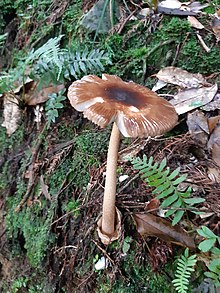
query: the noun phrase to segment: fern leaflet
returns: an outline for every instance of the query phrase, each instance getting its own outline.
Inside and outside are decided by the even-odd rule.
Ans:
[[[94,49],[90,51],[87,48],[83,51],[69,49],[69,50],[62,51],[56,55],[56,63],[54,59],[49,60],[48,58],[44,58],[44,56],[37,62],[34,68],[33,73],[34,76],[40,76],[41,79],[48,80],[52,79],[53,82],[61,81],[61,83],[64,79],[71,80],[72,78],[79,79],[82,75],[98,73],[104,71],[104,65],[111,63],[109,58],[106,53],[102,50]]]
[[[193,212],[193,205],[199,203],[204,202],[204,199],[200,198],[190,198],[191,192],[191,188],[189,187],[184,191],[179,191],[179,184],[186,180],[187,175],[180,175],[180,167],[171,172],[169,167],[166,166],[167,162],[165,157],[160,163],[156,162],[153,162],[153,156],[148,159],[146,155],[144,155],[142,160],[138,158],[133,159],[132,162],[134,169],[138,170],[142,175],[141,177],[147,182],[149,186],[155,187],[152,194],[156,194],[158,199],[162,199],[163,201],[160,207],[165,208],[169,207],[169,210],[165,214],[166,217],[173,215],[174,216],[172,224],[174,225],[178,223],[181,219],[184,213],[184,209],[189,208]]]
[[[191,276],[191,273],[195,270],[194,267],[197,261],[196,256],[196,255],[189,256],[189,249],[187,248],[182,256],[178,259],[177,268],[175,275],[175,279],[172,282],[175,287],[176,291],[179,293],[186,293],[188,290],[189,280]]]

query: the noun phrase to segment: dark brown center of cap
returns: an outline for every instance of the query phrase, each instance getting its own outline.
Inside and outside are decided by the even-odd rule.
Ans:
[[[124,104],[131,106],[139,107],[139,106],[143,105],[143,102],[141,98],[140,100],[140,97],[137,98],[138,93],[128,89],[129,88],[124,88],[110,87],[110,86],[105,88],[105,92],[108,98],[108,99],[115,100]]]

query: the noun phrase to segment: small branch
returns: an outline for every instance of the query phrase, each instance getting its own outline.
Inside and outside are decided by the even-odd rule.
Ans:
[[[206,52],[209,53],[211,50],[205,43],[201,36],[201,34],[200,36],[197,32],[196,34],[198,39],[200,43]]]
[[[114,262],[107,253],[106,250],[105,250],[100,246],[99,245],[96,241],[92,239],[92,242],[97,246],[99,250],[101,250],[103,254],[104,254],[107,259],[108,257],[108,259],[112,264],[113,266],[114,264]]]

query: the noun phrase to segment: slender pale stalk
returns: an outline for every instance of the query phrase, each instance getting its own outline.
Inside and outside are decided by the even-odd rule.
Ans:
[[[103,203],[103,207],[102,224],[101,228],[102,232],[110,237],[113,236],[115,229],[115,208],[116,188],[116,184],[117,174],[116,176],[117,168],[118,153],[120,138],[120,132],[116,124],[114,122],[113,126],[110,139],[107,158],[106,176],[104,196]]]

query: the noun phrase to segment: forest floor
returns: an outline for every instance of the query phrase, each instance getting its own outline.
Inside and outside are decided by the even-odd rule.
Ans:
[[[173,285],[178,261],[190,249],[189,255],[197,258],[197,264],[190,266],[194,271],[184,292],[219,292],[220,276],[220,126],[219,112],[220,108],[220,64],[219,35],[215,30],[215,21],[219,23],[219,18],[215,13],[220,7],[220,1],[215,1],[204,8],[199,6],[198,13],[188,9],[202,24],[203,28],[194,27],[185,10],[158,7],[159,13],[147,12],[151,1],[121,1],[102,1],[114,6],[116,16],[120,16],[114,27],[103,34],[97,31],[106,28],[96,23],[96,30],[89,33],[81,23],[82,16],[94,6],[94,1],[64,1],[61,6],[60,1],[46,1],[38,7],[26,7],[25,1],[20,2],[26,9],[24,15],[19,14],[19,1],[11,3],[3,12],[5,24],[1,29],[1,36],[7,32],[7,37],[1,45],[3,56],[0,60],[0,86],[2,94],[0,104],[0,140],[0,292],[51,292],[178,292]],[[120,238],[106,246],[100,240],[97,233],[97,221],[101,216],[105,177],[107,149],[112,125],[102,129],[86,119],[72,107],[66,98],[69,85],[76,79],[72,70],[69,79],[65,77],[56,84],[51,77],[49,84],[43,85],[43,61],[37,55],[28,63],[24,63],[33,48],[42,48],[47,40],[65,34],[60,43],[61,48],[71,48],[80,55],[85,49],[89,51],[96,47],[105,52],[112,64],[99,56],[103,67],[96,65],[94,72],[87,68],[87,74],[113,73],[126,81],[130,80],[151,88],[157,85],[159,94],[172,102],[179,116],[178,124],[165,135],[152,138],[121,138],[117,171],[118,178],[116,204],[122,215],[121,234]],[[155,167],[157,178],[149,182],[143,178],[129,158],[143,158],[144,154],[159,164],[165,162],[160,171]],[[176,199],[155,192],[161,178],[165,178],[161,185],[165,184],[165,180],[176,169],[176,176],[168,182],[178,187]],[[76,56],[72,69],[79,71],[78,78],[85,76],[82,65],[74,65],[79,61]],[[56,72],[49,61],[45,71]],[[168,210],[175,210],[173,214],[166,216]],[[59,76],[65,75],[63,67]],[[190,258],[185,255],[185,265]],[[40,93],[37,87],[41,82]],[[174,219],[178,224],[172,226]],[[39,11],[44,15],[41,20]],[[165,191],[168,187],[160,187]],[[181,204],[174,205],[180,200]]]

